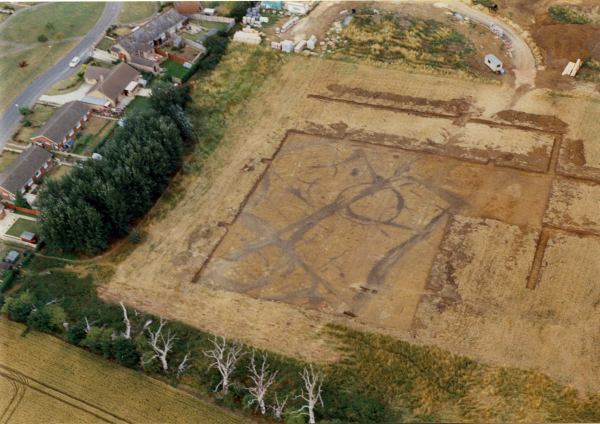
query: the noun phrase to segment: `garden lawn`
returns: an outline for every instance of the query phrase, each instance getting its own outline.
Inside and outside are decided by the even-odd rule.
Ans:
[[[8,230],[5,234],[16,237],[20,237],[24,231],[28,231],[37,234],[39,231],[38,227],[38,223],[35,221],[23,218],[18,218],[12,226]]]
[[[181,79],[187,74],[188,70],[180,64],[174,61],[169,59],[162,64],[163,69],[165,69],[167,74],[172,77]]]
[[[12,138],[13,141],[20,143],[29,143],[31,138],[40,128],[55,112],[56,108],[46,105],[36,104],[32,109],[32,113],[26,118],[31,122],[31,126],[27,127],[21,125],[15,132]]]
[[[50,41],[65,38],[84,36],[100,17],[106,4],[98,2],[54,2],[48,4],[30,8],[13,17],[0,32],[0,39],[22,44],[32,44],[39,43],[36,38],[41,34],[46,35]]]
[[[84,155],[91,155],[102,141],[116,125],[116,121],[101,118],[95,116],[91,117],[78,138],[73,149],[73,153]]]
[[[18,156],[18,154],[13,152],[8,151],[4,150],[0,155],[0,172],[3,172]]]

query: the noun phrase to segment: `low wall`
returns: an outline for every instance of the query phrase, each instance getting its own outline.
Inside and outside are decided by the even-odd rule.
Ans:
[[[15,206],[17,205],[7,203],[5,206],[6,208],[14,210],[30,215],[39,216],[41,212],[37,210],[26,208]]]
[[[193,14],[189,15],[190,19],[201,20],[203,20],[211,22],[216,22],[227,23],[227,31],[229,31],[235,24],[235,19],[226,17],[216,16],[212,16],[201,14]]]

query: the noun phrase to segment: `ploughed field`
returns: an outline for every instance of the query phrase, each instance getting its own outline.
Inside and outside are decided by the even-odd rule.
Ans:
[[[211,170],[212,184],[189,192],[168,218],[150,227],[149,243],[124,261],[102,293],[109,297],[123,296],[135,304],[213,331],[299,357],[333,359],[319,333],[320,324],[338,319],[421,343],[433,344],[486,362],[541,370],[556,379],[584,390],[599,390],[599,362],[600,288],[595,279],[600,270],[600,181],[594,144],[599,128],[588,109],[598,110],[597,102],[568,98],[552,99],[539,89],[519,96],[498,85],[335,62],[293,58],[240,113],[242,124],[229,129],[222,170]],[[134,266],[137,260],[147,263],[143,270]]]

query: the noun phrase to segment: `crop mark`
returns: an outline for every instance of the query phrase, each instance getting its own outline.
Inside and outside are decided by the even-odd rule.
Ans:
[[[0,417],[0,423],[8,423],[22,401],[26,391],[26,387],[24,383],[24,378],[17,374],[12,373],[12,378],[4,376],[9,382],[13,390],[13,394],[9,402],[9,403]]]
[[[0,375],[25,387],[50,397],[83,412],[93,416],[105,422],[113,424],[124,423],[130,423],[132,422],[98,406],[82,399],[71,395],[64,391],[28,376],[6,365],[0,364]],[[25,388],[19,398],[21,399],[24,397]],[[14,413],[16,406],[10,414]],[[6,421],[10,418],[10,415]]]
[[[550,236],[547,228],[542,228],[539,235],[537,244],[533,260],[528,278],[526,287],[532,290],[536,288],[541,278],[541,269],[543,264],[543,260],[548,241]]]

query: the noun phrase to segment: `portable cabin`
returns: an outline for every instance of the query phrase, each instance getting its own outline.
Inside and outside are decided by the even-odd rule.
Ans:
[[[485,63],[492,71],[496,73],[503,74],[504,72],[503,65],[502,63],[495,55],[491,54],[487,54],[485,57]]]

